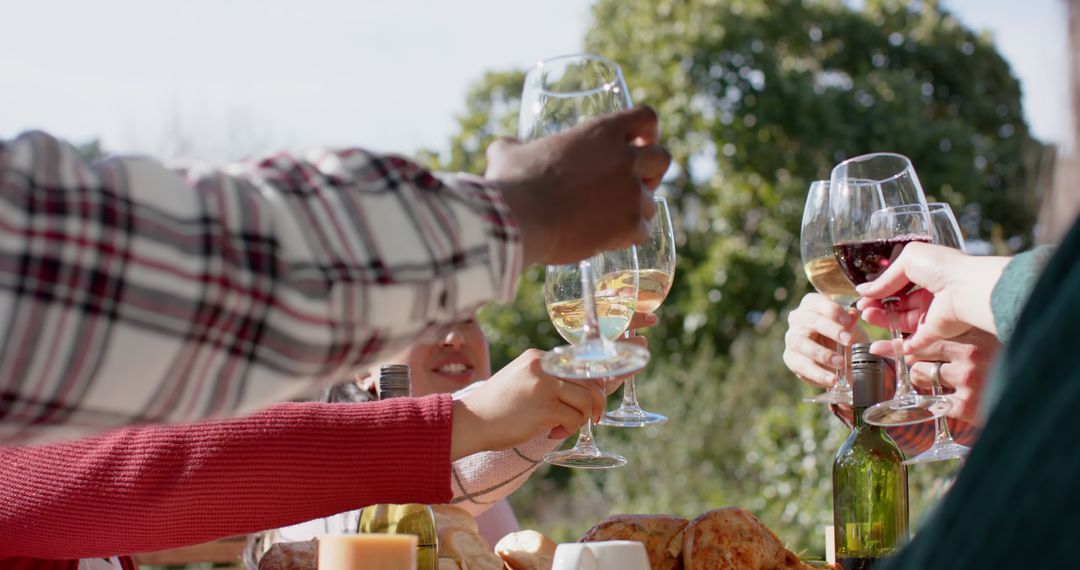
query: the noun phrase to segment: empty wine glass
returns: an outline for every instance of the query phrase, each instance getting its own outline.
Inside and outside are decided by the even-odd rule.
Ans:
[[[951,434],[946,418],[944,416],[935,418],[935,436],[933,444],[930,448],[912,458],[905,460],[904,464],[915,464],[964,458],[970,453],[970,448],[955,441]],[[947,203],[934,202],[928,204],[933,234],[934,243],[964,251],[964,241],[952,209]],[[932,394],[941,396],[940,373],[941,362],[934,363],[931,372],[931,382]]]
[[[830,225],[835,255],[844,273],[856,286],[874,280],[893,263],[909,242],[932,242],[929,214],[921,185],[909,158],[891,153],[875,153],[846,160],[833,169],[830,184]],[[911,383],[908,366],[904,357],[902,337],[895,308],[897,297],[884,299],[896,356],[896,391],[893,399],[876,404],[865,412],[864,419],[871,424],[887,426],[906,425],[930,420],[945,414],[951,405],[943,396],[919,395]]]
[[[582,286],[581,265],[576,264],[547,266],[544,291],[547,311],[552,323],[563,338],[574,345],[589,341],[585,336],[585,300],[590,291],[594,291],[598,329],[605,339],[617,339],[627,328],[635,312],[639,287],[637,255],[634,247],[604,253],[587,260],[595,272],[589,287]],[[626,464],[627,460],[621,455],[602,451],[598,448],[592,433],[593,424],[591,417],[582,428],[575,446],[568,450],[550,452],[543,457],[546,462],[559,466],[599,469],[618,467]]]
[[[532,139],[560,132],[599,115],[630,108],[631,101],[620,67],[610,60],[594,55],[581,54],[559,57],[542,61],[527,73],[523,89],[519,118],[519,138]],[[602,335],[591,288],[593,283],[592,268],[587,260],[579,265],[584,298],[583,339],[581,343],[551,350],[542,360],[542,368],[551,375],[565,379],[601,379],[628,374],[641,369],[649,362],[649,352],[645,348],[626,343],[615,343]]]
[[[655,195],[656,213],[649,225],[649,236],[644,243],[637,245],[639,284],[637,300],[637,312],[654,313],[663,302],[670,290],[673,281],[676,263],[674,233],[667,201],[663,196]],[[638,402],[634,377],[630,377],[624,382],[622,402],[617,409],[606,413],[599,423],[606,426],[623,427],[639,427],[666,422],[668,418],[660,414],[643,410]],[[627,330],[627,336],[633,333]]]
[[[829,181],[819,180],[811,183],[804,209],[801,228],[801,257],[807,278],[817,291],[842,307],[848,312],[859,298],[851,282],[845,275],[834,252],[830,224]],[[833,385],[825,392],[803,400],[810,403],[839,404],[850,404],[852,400],[852,389],[848,379],[851,356],[850,347],[839,343],[837,349],[844,358],[844,366],[837,370]]]

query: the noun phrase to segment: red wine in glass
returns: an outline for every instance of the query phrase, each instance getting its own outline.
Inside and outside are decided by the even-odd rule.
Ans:
[[[932,243],[932,237],[927,235],[907,234],[878,240],[838,243],[833,246],[837,260],[844,273],[856,286],[874,280],[888,268],[896,259],[907,244],[915,242]],[[914,286],[909,286],[902,293],[910,291]]]

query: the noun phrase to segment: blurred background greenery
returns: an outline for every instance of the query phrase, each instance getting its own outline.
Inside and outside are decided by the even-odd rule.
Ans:
[[[1014,251],[1029,245],[1038,199],[1054,152],[1032,138],[1022,115],[1019,83],[989,38],[971,31],[935,1],[868,0],[857,5],[835,0],[597,0],[585,48],[621,63],[635,101],[655,106],[662,118],[663,139],[676,163],[663,188],[673,206],[680,258],[674,288],[659,314],[660,324],[648,332],[654,361],[638,378],[642,405],[670,416],[668,424],[639,430],[598,429],[599,441],[631,459],[627,468],[598,473],[545,467],[511,499],[524,527],[542,530],[560,540],[575,539],[602,517],[613,512],[670,513],[691,517],[711,508],[736,504],[754,512],[794,549],[813,556],[823,553],[823,525],[831,523],[831,459],[848,431],[822,407],[800,402],[810,392],[781,363],[786,312],[809,290],[799,259],[799,226],[807,187],[845,157],[883,149],[911,156],[930,199],[951,202],[973,249],[984,253]],[[448,152],[422,152],[424,159],[442,170],[484,172],[484,150],[494,136],[514,135],[523,70],[492,71],[473,85]],[[497,368],[529,346],[548,348],[561,344],[542,307],[542,267],[529,270],[514,305],[488,308],[482,314]],[[942,493],[957,463],[913,467],[911,488],[913,524]]]

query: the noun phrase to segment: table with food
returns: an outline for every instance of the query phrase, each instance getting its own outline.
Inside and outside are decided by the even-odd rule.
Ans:
[[[826,560],[804,560],[754,514],[737,506],[717,506],[690,520],[666,514],[616,514],[582,527],[579,541],[558,544],[534,529],[511,532],[490,544],[483,536],[470,512],[451,505],[377,505],[365,507],[333,534],[307,540],[272,540],[256,545],[248,563],[262,570],[295,570],[415,567],[421,570],[494,570],[687,569],[773,570],[824,567],[867,570],[897,551],[909,538],[907,465],[965,457],[969,448],[953,440],[944,417],[952,402],[935,382],[932,394],[916,391],[904,353],[895,297],[881,306],[888,315],[894,366],[863,341],[836,348],[844,359],[827,391],[805,401],[828,405],[847,418],[852,432],[835,453],[832,469],[833,520],[822,542]],[[647,366],[651,353],[644,347],[620,340],[636,313],[655,313],[673,286],[676,260],[672,215],[664,197],[655,196],[656,212],[646,238],[630,248],[602,252],[577,264],[547,266],[543,297],[552,323],[569,345],[551,350],[542,360],[543,371],[562,381],[622,380],[626,384],[621,405],[603,416],[599,425],[636,429],[664,423],[669,418],[644,409],[635,394],[633,373]],[[911,160],[897,153],[873,153],[848,159],[833,167],[831,178],[810,184],[802,225],[802,261],[810,284],[846,315],[861,297],[854,287],[873,281],[885,272],[909,243],[936,243],[960,250],[964,243],[949,204],[927,203]],[[594,116],[631,108],[630,93],[618,64],[599,56],[573,55],[542,61],[525,76],[518,135],[526,141],[560,132]],[[589,417],[572,448],[546,453],[543,461],[556,466],[599,470],[620,468],[633,460],[600,448]],[[934,422],[935,436],[931,449],[908,459],[884,428]],[[385,368],[378,382],[380,398],[409,396],[409,368]],[[410,541],[394,545],[381,541],[387,535],[409,535]],[[894,388],[885,375],[894,367]]]

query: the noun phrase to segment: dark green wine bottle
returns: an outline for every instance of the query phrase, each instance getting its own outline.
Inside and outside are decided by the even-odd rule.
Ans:
[[[903,455],[895,442],[882,427],[867,424],[862,417],[867,408],[883,400],[883,364],[880,357],[870,354],[868,344],[857,344],[852,347],[853,430],[836,454],[833,466],[833,492],[836,558],[843,570],[864,570],[873,568],[877,561],[892,554],[908,539],[909,515],[907,473]]]
[[[433,511],[429,505],[419,504],[401,504],[399,505],[373,505],[362,508],[357,531],[361,533],[412,534],[418,536],[417,570],[438,570],[438,551],[437,530]],[[396,397],[411,397],[411,385],[410,370],[407,365],[385,365],[380,368],[379,389],[379,400]]]

